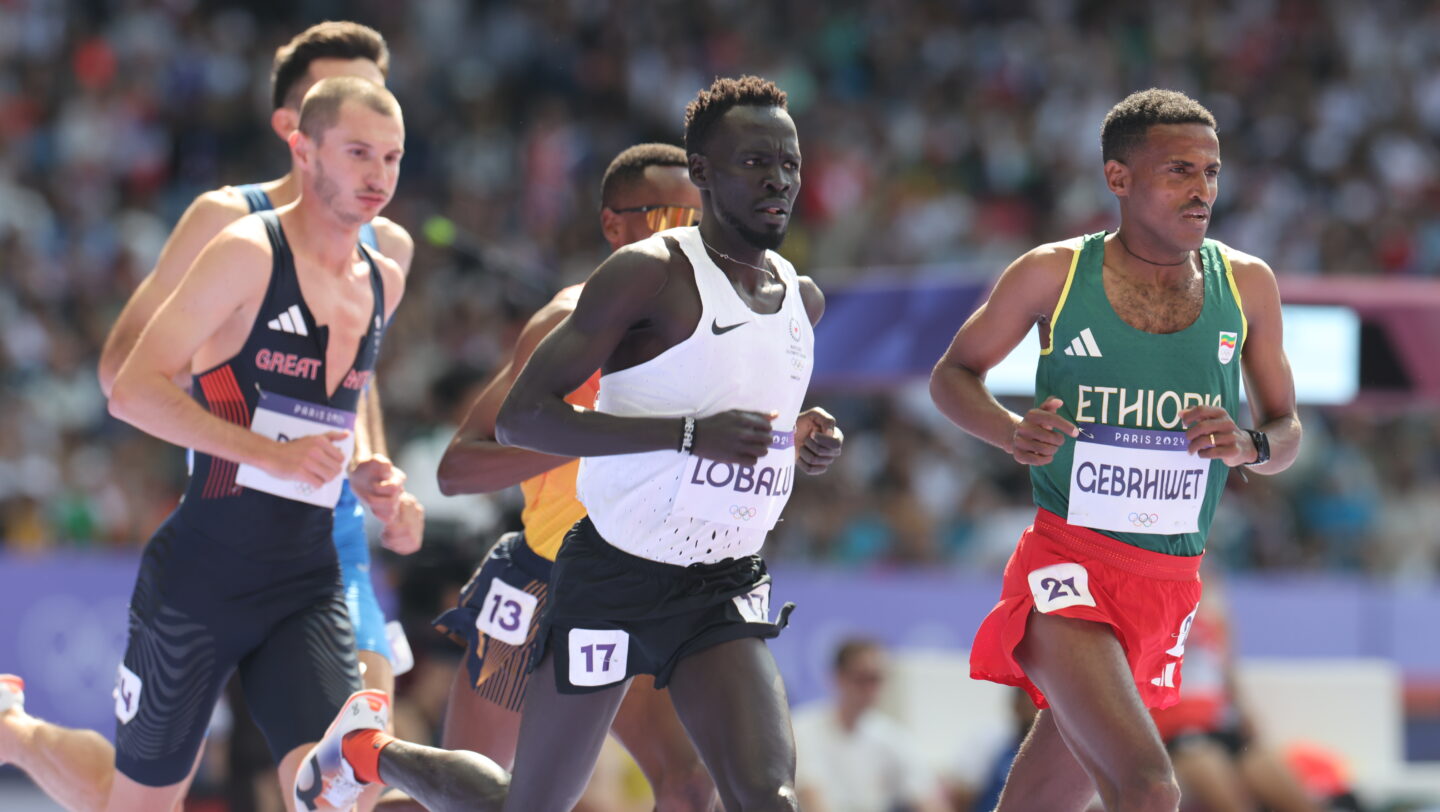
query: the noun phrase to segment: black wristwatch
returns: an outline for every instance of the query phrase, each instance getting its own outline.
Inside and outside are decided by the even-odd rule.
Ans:
[[[1244,465],[1258,465],[1269,461],[1271,456],[1268,438],[1264,433],[1256,430],[1246,429],[1256,449],[1257,455],[1256,459],[1250,462],[1244,463]]]

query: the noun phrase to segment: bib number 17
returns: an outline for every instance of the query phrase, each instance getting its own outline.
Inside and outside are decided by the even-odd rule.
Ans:
[[[601,686],[620,682],[626,678],[628,669],[628,649],[629,635],[625,631],[613,629],[592,629],[574,628],[569,631],[567,651],[569,666],[569,682],[575,686]]]

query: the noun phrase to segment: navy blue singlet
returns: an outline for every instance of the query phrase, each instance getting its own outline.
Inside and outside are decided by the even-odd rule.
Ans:
[[[274,254],[272,274],[260,311],[243,348],[229,361],[193,376],[192,394],[201,405],[229,422],[248,427],[261,391],[353,413],[374,365],[384,327],[384,294],[381,273],[367,253],[374,304],[370,328],[362,338],[352,364],[333,394],[325,392],[328,327],[316,324],[302,296],[291,253],[277,216],[269,210],[256,214],[264,222]],[[235,483],[237,463],[197,452],[193,471],[181,509],[188,523],[201,522],[217,530],[251,527],[259,516],[286,528],[286,539],[276,539],[276,549],[267,551],[265,539],[237,539],[257,555],[276,554],[283,558],[299,552],[295,544],[295,535],[330,541],[332,510],[243,488]],[[269,323],[279,320],[280,330]]]
[[[184,499],[146,546],[130,604],[129,642],[116,681],[116,769],[147,786],[165,786],[183,779],[194,762],[217,697],[231,673],[238,671],[247,703],[277,762],[298,745],[318,740],[349,694],[361,685],[353,635],[331,535],[334,510],[246,488],[236,483],[237,464],[198,452]],[[215,416],[248,428],[262,393],[352,414],[373,368],[384,330],[384,290],[380,271],[366,249],[359,248],[369,265],[372,308],[369,328],[359,340],[352,362],[332,393],[325,391],[329,328],[317,324],[302,295],[294,260],[277,215],[269,211],[257,213],[266,228],[273,256],[268,288],[244,346],[230,360],[193,376],[192,396]]]
[[[250,213],[273,210],[274,206],[261,184],[246,184],[233,187],[247,202]],[[378,238],[372,224],[368,222],[361,226],[359,234],[359,241],[368,248],[378,250]]]
[[[396,658],[391,639],[392,628],[388,627],[371,579],[371,560],[363,508],[346,478],[335,511],[333,538],[339,561],[348,609],[355,632],[356,644],[359,649],[378,653],[395,663]],[[260,184],[249,184],[233,187],[245,198],[251,213],[273,210],[273,202]],[[359,240],[365,246],[378,250],[378,238],[371,223],[366,223],[360,228]]]

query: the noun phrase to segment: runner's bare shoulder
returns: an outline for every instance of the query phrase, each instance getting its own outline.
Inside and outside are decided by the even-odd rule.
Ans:
[[[587,289],[599,283],[607,287],[618,286],[639,298],[654,297],[664,290],[672,275],[678,271],[690,272],[689,263],[679,245],[670,238],[655,236],[620,247],[598,267],[586,285]]]
[[[1014,308],[1039,318],[1048,318],[1056,306],[1080,247],[1077,238],[1038,245],[1019,257],[1004,271],[992,297],[1003,296]]]
[[[249,214],[249,206],[241,194],[232,187],[223,187],[197,196],[183,214],[173,230],[152,273],[154,280],[151,284],[160,286],[163,295],[168,295],[203,248],[228,226]]]
[[[206,216],[220,216],[228,214],[231,221],[251,213],[249,203],[244,195],[235,186],[224,186],[198,195],[190,206],[190,211]]]
[[[1219,247],[1222,253],[1226,257],[1238,280],[1251,277],[1269,278],[1273,280],[1274,272],[1270,265],[1261,258],[1236,249],[1218,241],[1214,241]]]
[[[403,275],[408,275],[414,253],[414,240],[405,228],[392,220],[382,216],[376,216],[371,221],[381,253],[395,261]]]
[[[235,271],[263,266],[264,274],[236,274],[236,282],[242,277],[248,280],[258,276],[262,285],[268,284],[270,264],[273,257],[270,241],[263,221],[257,216],[246,215],[234,220],[220,230],[196,259],[190,273],[212,273],[216,270]],[[225,266],[217,270],[216,265]]]

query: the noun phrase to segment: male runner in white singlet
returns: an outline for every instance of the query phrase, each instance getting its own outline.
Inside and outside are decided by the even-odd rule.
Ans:
[[[526,693],[513,778],[503,808],[536,812],[571,809],[580,796],[632,676],[649,673],[670,696],[727,809],[793,810],[795,753],[783,683],[764,640],[784,628],[789,607],[770,622],[770,578],[758,552],[790,493],[796,470],[821,474],[839,455],[842,439],[832,417],[817,408],[801,412],[813,363],[813,326],[824,310],[820,289],[777,254],[799,189],[800,150],[784,94],[771,81],[719,79],[687,107],[686,142],[691,180],[702,192],[702,224],[665,231],[617,251],[591,275],[572,315],[539,344],[498,414],[498,440],[545,453],[583,459],[577,490],[590,515],[576,524],[558,555],[540,635],[543,647]],[[506,789],[458,754],[395,740],[379,730],[346,734],[339,749],[328,736],[312,756],[323,772],[396,785],[432,810],[491,809]],[[578,409],[564,399],[600,368],[601,392],[595,409]]]

